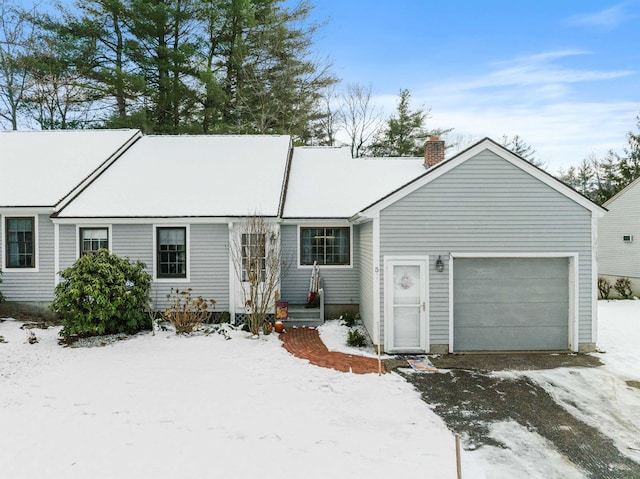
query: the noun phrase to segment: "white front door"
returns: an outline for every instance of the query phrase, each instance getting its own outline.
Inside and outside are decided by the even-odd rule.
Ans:
[[[427,288],[428,258],[401,258],[393,257],[385,259],[385,350],[389,352],[427,352],[427,315]]]

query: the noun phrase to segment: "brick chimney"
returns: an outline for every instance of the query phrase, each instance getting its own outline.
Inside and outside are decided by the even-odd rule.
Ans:
[[[428,140],[425,144],[424,163],[425,168],[430,168],[443,161],[445,156],[445,143],[442,139],[441,141],[438,136],[430,136]]]

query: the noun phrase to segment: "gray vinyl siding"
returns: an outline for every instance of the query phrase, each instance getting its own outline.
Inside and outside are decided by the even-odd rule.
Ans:
[[[636,183],[606,206],[609,211],[599,220],[598,231],[598,262],[599,274],[620,277],[640,278],[640,181]],[[623,235],[633,235],[633,242],[627,243],[623,241]]]
[[[158,282],[154,280],[152,284],[151,299],[155,309],[163,308],[166,303],[166,296],[172,288],[183,289],[192,288],[191,296],[202,296],[206,299],[216,299],[216,311],[229,311],[229,269],[228,246],[228,224],[195,224],[190,226],[189,261],[189,282]],[[149,273],[153,275],[153,237],[155,233],[153,225],[121,225],[115,224],[112,228],[112,246],[115,254],[144,262]]]
[[[142,261],[146,266],[147,271],[151,274],[153,266],[153,235],[154,233],[152,224],[140,224],[132,225],[114,224],[112,227],[112,245],[113,253],[122,257],[127,257],[134,261]]]
[[[324,291],[326,304],[358,304],[360,295],[359,276],[358,229],[354,226],[352,242],[352,256],[354,264],[350,268],[334,267],[319,267]],[[297,225],[283,225],[281,229],[282,247],[283,255],[290,265],[282,281],[281,298],[293,304],[302,304],[306,302],[309,290],[309,282],[311,271],[310,267],[298,267],[299,257],[298,258]]]
[[[65,225],[59,225],[59,266],[61,271],[73,265],[77,258],[77,254],[78,248],[76,234],[76,226],[64,224]]]
[[[360,275],[360,316],[368,331],[373,332],[375,328],[373,310],[373,222],[369,222],[359,226],[359,244],[358,249],[359,253]]]
[[[592,342],[591,212],[495,154],[486,150],[381,211],[380,216],[380,266],[385,255],[429,255],[429,344],[449,344],[449,252],[497,253],[565,252],[579,254],[579,343]],[[442,273],[436,272],[434,264],[440,254],[446,266]],[[381,267],[380,288],[384,297],[384,270]],[[382,297],[380,315],[384,319],[384,301]]]
[[[25,302],[49,302],[53,300],[55,280],[54,275],[54,225],[47,214],[36,215],[37,227],[37,235],[36,239],[38,246],[36,257],[36,266],[37,271],[33,270],[14,268],[7,268],[3,270],[2,281],[0,289],[8,301]],[[0,238],[0,243],[2,247],[2,254],[6,256],[6,243],[4,238]],[[0,221],[4,222],[6,217],[14,216],[9,214],[0,217]],[[21,214],[15,216],[27,216]]]

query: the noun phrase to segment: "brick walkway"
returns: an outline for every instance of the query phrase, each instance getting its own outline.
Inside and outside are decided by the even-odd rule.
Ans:
[[[351,372],[360,374],[373,373],[378,373],[379,368],[377,359],[338,352],[330,352],[320,338],[319,333],[316,329],[306,328],[292,328],[280,334],[280,338],[283,343],[283,347],[295,356],[300,358],[309,360],[310,363],[321,367],[330,368],[344,372]],[[384,365],[382,365],[382,372],[385,372]]]

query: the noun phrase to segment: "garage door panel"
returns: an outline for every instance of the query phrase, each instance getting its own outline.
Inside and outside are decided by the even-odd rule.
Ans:
[[[539,338],[544,338],[545,350],[567,350],[566,338],[568,334],[568,327],[541,327],[531,326],[520,328],[475,327],[464,328],[460,340],[456,339],[457,350],[462,351],[507,351],[530,350],[539,350],[540,343]]]
[[[567,302],[548,302],[546,303],[511,303],[507,312],[502,304],[489,303],[479,304],[456,304],[456,318],[455,322],[457,327],[500,327],[520,327],[533,325],[538,326],[555,326],[567,319]]]
[[[514,277],[533,278],[552,278],[563,277],[568,278],[567,259],[565,258],[491,258],[489,263],[487,258],[464,258],[462,263],[460,259],[455,260],[455,266],[462,277],[471,277],[481,279],[496,279],[502,277]]]
[[[453,350],[461,351],[564,350],[568,348],[569,288],[569,260],[563,257],[547,258],[530,257],[516,258],[486,258],[454,258],[453,265],[453,329]]]
[[[457,303],[484,303],[491,302],[518,303],[555,302],[568,301],[567,279],[559,278],[530,279],[503,277],[495,280],[491,280],[489,284],[485,280],[471,279],[457,279],[454,283],[454,292]]]

